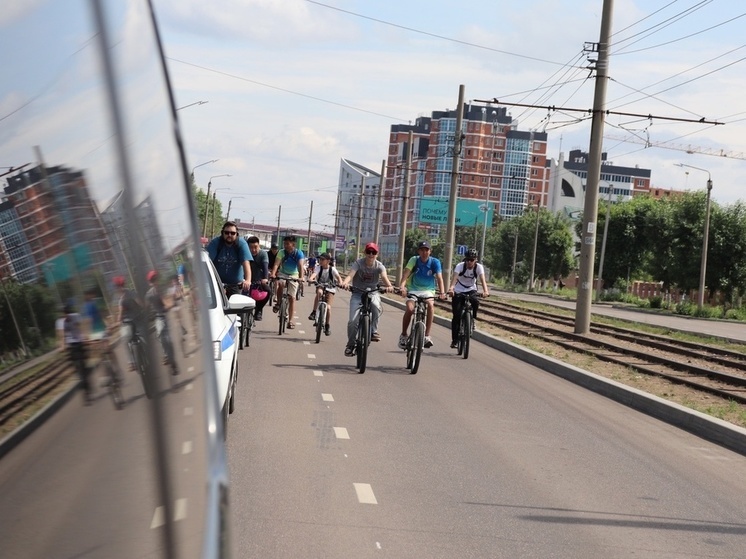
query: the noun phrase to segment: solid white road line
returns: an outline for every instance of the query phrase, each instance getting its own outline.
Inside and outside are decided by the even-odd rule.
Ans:
[[[334,401],[332,394],[327,393],[323,393],[321,394],[323,402],[324,401],[328,401],[330,402]]]
[[[364,483],[353,483],[359,502],[362,504],[378,504],[371,487],[370,484]]]

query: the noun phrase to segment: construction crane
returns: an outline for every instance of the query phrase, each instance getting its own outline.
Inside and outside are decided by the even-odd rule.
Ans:
[[[604,135],[604,139],[628,143],[640,144],[649,147],[654,147],[682,151],[691,154],[695,153],[717,157],[746,160],[746,154],[743,152],[738,152],[728,151],[721,149],[705,148],[688,144],[679,144],[645,139],[632,135],[628,136]]]

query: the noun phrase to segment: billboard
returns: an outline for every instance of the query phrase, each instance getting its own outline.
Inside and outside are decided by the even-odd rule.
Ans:
[[[437,197],[424,197],[421,201],[419,219],[420,223],[441,224],[445,225],[447,222],[448,210],[448,199]],[[455,223],[458,226],[473,226],[476,224],[481,225],[484,221],[484,214],[480,207],[484,205],[484,201],[469,199],[457,199]],[[487,215],[487,224],[489,228],[492,223],[494,212],[494,203],[491,201]]]

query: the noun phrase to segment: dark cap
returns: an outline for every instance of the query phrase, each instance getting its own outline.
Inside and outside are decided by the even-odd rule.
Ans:
[[[329,254],[327,253],[321,253],[318,258],[321,259],[330,260],[331,258]]]
[[[430,243],[427,241],[422,241],[418,243],[417,247],[418,251],[420,249],[426,248],[424,249],[431,249]]]

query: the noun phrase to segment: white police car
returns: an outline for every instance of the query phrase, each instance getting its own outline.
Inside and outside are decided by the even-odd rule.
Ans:
[[[218,392],[222,409],[224,435],[227,435],[227,425],[229,413],[233,413],[235,405],[235,392],[238,374],[238,355],[240,324],[239,314],[244,312],[251,311],[255,308],[255,300],[245,295],[232,295],[229,301],[225,295],[222,283],[214,266],[207,253],[202,251],[201,260],[206,269],[205,274],[208,279],[206,287],[204,291],[207,303]]]

